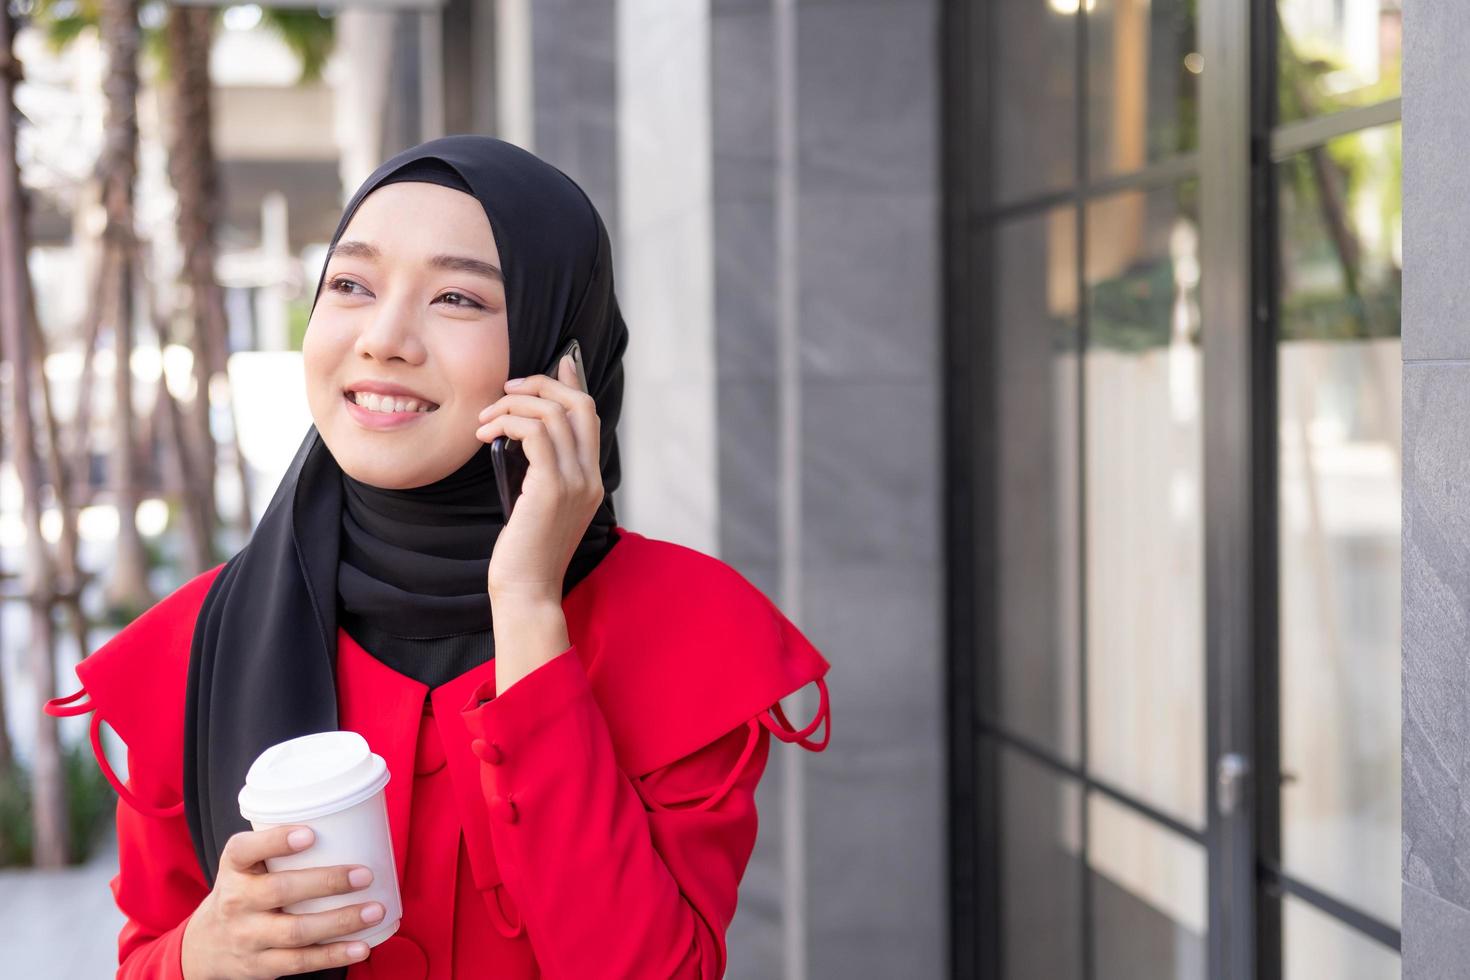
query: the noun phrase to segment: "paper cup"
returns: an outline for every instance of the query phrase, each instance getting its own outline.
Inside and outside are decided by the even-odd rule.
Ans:
[[[356,933],[332,938],[328,942],[363,941],[374,947],[395,933],[403,915],[383,790],[390,776],[383,758],[371,751],[365,739],[355,732],[333,731],[298,737],[267,748],[251,766],[239,796],[240,811],[257,831],[284,825],[309,826],[315,833],[314,842],[300,853],[266,859],[268,872],[342,865],[361,865],[370,868],[374,878],[369,888],[339,895],[318,897],[287,905],[282,911],[295,914],[320,912],[375,900],[386,910],[382,920]]]

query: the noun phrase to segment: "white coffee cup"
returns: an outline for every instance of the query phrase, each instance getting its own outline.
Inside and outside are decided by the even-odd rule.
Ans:
[[[380,922],[352,934],[331,938],[330,942],[363,941],[374,947],[391,936],[399,929],[402,909],[384,793],[389,776],[384,758],[372,752],[365,739],[356,732],[332,731],[298,737],[265,749],[249,769],[239,797],[240,811],[257,831],[284,825],[309,826],[316,834],[312,844],[300,852],[265,860],[268,872],[341,865],[360,865],[370,868],[374,877],[368,889],[304,900],[284,907],[283,911],[295,914],[320,912],[375,900],[385,908]]]

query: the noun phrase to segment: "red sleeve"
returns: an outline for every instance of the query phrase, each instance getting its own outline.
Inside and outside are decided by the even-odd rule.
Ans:
[[[757,827],[754,793],[769,751],[769,731],[755,719],[667,767],[633,781],[618,767],[608,726],[573,646],[486,704],[478,690],[462,711],[478,757],[496,854],[545,977],[590,980],[603,977],[719,978],[725,967],[725,932],[735,912],[738,886],[754,845]]]
[[[134,620],[75,668],[83,686],[73,694],[48,701],[43,710],[57,718],[92,714],[88,731],[98,766],[120,798],[115,809],[120,868],[110,884],[116,902],[126,919],[118,939],[119,977],[128,980],[182,980],[181,945],[185,922],[209,890],[200,871],[186,823],[179,784],[186,679],[192,631],[205,594],[223,564],[194,577]],[[103,751],[100,727],[104,718],[128,745],[128,780],[118,780]]]
[[[117,905],[127,918],[119,936],[119,980],[182,980],[181,943],[187,919],[209,891],[202,877],[182,812],[165,815],[144,814],[125,800],[118,801],[116,819],[120,870],[110,883]],[[134,765],[134,756],[130,751],[127,787],[141,801],[156,798],[144,775]]]

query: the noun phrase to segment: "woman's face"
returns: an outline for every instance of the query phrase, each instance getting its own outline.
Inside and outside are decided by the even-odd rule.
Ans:
[[[487,216],[477,199],[453,189],[423,182],[398,182],[379,187],[363,199],[328,259],[323,285],[304,338],[303,351],[309,407],[317,428],[340,467],[356,480],[388,490],[425,486],[454,472],[477,452],[478,413],[503,395],[509,367],[508,319],[500,259]]]

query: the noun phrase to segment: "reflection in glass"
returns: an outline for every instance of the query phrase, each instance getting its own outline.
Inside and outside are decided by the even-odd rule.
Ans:
[[[1204,692],[1201,353],[1199,342],[1197,185],[1192,181],[1147,192],[1131,191],[1095,200],[1087,208],[1087,347],[1085,359],[1086,617],[1089,761],[1096,776],[1193,825],[1204,825]]]
[[[999,714],[1008,729],[1046,746],[1070,761],[1078,760],[1078,635],[1077,290],[1076,210],[1060,208],[998,226],[994,239],[996,308],[993,320],[996,370],[992,395],[996,409],[998,582]],[[981,692],[981,703],[989,703],[996,692]]]
[[[1198,79],[1204,67],[1197,41],[1193,0],[1098,0],[1088,13],[1088,91],[1090,179],[1096,179],[1137,170],[1160,160],[1194,150],[1197,145]]]
[[[1283,909],[1284,980],[1315,980],[1328,976],[1335,980],[1399,980],[1401,972],[1399,955],[1394,951],[1302,901],[1286,894]]]
[[[1080,844],[1081,792],[1076,782],[1060,778],[1011,749],[1000,748],[1001,774],[1000,798],[1005,802],[1002,816],[1001,923],[1004,964],[1002,974],[1008,980],[1077,980],[1083,977]]]
[[[989,76],[994,82],[991,110],[994,123],[990,143],[994,149],[992,187],[996,203],[1006,203],[1071,188],[1076,182],[1077,127],[1076,105],[1077,0],[994,0],[991,58],[995,61]]]
[[[1369,105],[1399,96],[1402,44],[1403,0],[1278,0],[1279,121],[1287,122],[1331,113],[1345,108]]]
[[[1394,924],[1400,920],[1400,727],[1401,353],[1399,307],[1401,275],[1399,125],[1348,135],[1279,165],[1281,234],[1281,333],[1278,350],[1280,514],[1280,653],[1283,855],[1286,872]]]
[[[1206,979],[1207,891],[1207,860],[1204,849],[1108,798],[1095,793],[1088,796],[1089,863],[1092,875],[1095,958],[1095,977],[1099,980],[1202,980]]]

